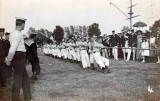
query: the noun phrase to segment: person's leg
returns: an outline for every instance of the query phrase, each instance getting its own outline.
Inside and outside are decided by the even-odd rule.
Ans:
[[[143,56],[143,61],[141,62],[145,62],[145,56]]]
[[[4,77],[3,69],[4,67],[2,64],[0,67],[0,86],[2,87],[6,87],[6,77]]]
[[[113,46],[112,51],[112,53],[115,61],[115,48]]]
[[[130,59],[131,53],[131,49],[128,49],[128,51],[127,60],[125,61],[129,61]],[[129,46],[129,48],[130,48],[130,47]]]
[[[102,57],[101,58],[101,59],[105,65],[106,66],[108,67],[109,65],[109,59]]]
[[[39,61],[36,61],[35,64],[36,68],[35,69],[36,75],[39,75],[40,73],[40,68]]]
[[[106,58],[110,58],[108,56],[108,50],[106,49],[104,49],[104,53]]]
[[[19,101],[20,90],[22,86],[23,77],[24,69],[24,65],[23,68],[21,62],[20,64],[16,64],[13,68],[14,68],[14,73],[13,71],[14,75],[13,77],[14,81],[13,79],[14,83],[13,81],[12,94],[12,101]]]
[[[156,62],[159,63],[160,63],[160,56],[157,56],[158,61]]]
[[[31,63],[32,69],[32,73],[36,72],[35,71],[35,65],[34,61],[28,61]]]
[[[81,50],[81,60],[83,68],[87,68],[87,63],[85,59],[85,52],[84,51],[86,50]]]
[[[118,60],[118,47],[115,47],[115,59]]]
[[[90,67],[90,63],[89,56],[86,50],[85,51],[85,58],[87,65],[87,67]]]
[[[96,52],[95,54],[94,52],[94,59],[100,67],[101,69],[105,67],[105,65],[101,59],[101,57],[100,52]]]
[[[93,58],[94,53],[90,53],[90,63],[93,64],[94,62],[94,56]]]
[[[136,50],[135,47],[131,47],[133,48],[133,61],[135,61]]]
[[[127,49],[122,49],[123,55],[123,59],[126,60],[126,56],[125,51]]]
[[[91,69],[94,69],[94,53],[90,53],[90,57],[89,58],[91,65]]]
[[[102,56],[105,57],[105,51],[106,50],[102,49]]]
[[[32,99],[31,94],[30,87],[30,83],[28,74],[26,70],[26,69],[25,67],[23,76],[22,87],[25,101],[30,101]]]

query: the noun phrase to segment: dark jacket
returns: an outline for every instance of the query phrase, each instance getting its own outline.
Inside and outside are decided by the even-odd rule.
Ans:
[[[129,34],[129,47],[137,47],[137,35],[135,34]]]
[[[110,47],[109,39],[107,42],[107,39],[106,39],[102,41],[102,44],[107,47]]]
[[[119,45],[117,46],[121,47],[125,47],[125,40],[126,40],[124,36],[120,36],[122,37],[119,37]]]
[[[4,65],[5,57],[6,56],[5,53],[6,55],[5,50],[5,40],[1,39],[0,40],[0,65]]]
[[[119,42],[119,38],[118,35],[115,34],[114,37],[112,34],[111,36],[110,43],[112,47],[117,46],[118,46]]]
[[[10,46],[10,42],[7,40],[5,40],[5,56],[8,56],[8,54]]]
[[[25,42],[26,50],[26,56],[29,61],[39,61],[39,60],[37,52],[37,47],[36,43],[32,42],[31,44],[26,44]]]
[[[2,76],[3,74],[3,77],[11,77],[12,75],[12,68],[11,67],[6,65],[5,62],[5,58],[8,54],[9,48],[10,48],[10,44],[8,40],[0,40],[0,75]]]

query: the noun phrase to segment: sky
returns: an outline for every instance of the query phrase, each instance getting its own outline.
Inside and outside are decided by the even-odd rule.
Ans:
[[[56,25],[60,25],[60,26],[64,27],[72,25],[74,26],[81,25],[85,25],[87,26],[92,24],[93,23],[99,23],[99,26],[102,34],[111,34],[111,30],[116,30],[117,33],[120,32],[124,25],[125,26],[129,26],[129,20],[126,20],[126,17],[118,10],[112,5],[110,5],[110,2],[114,3],[117,7],[119,7],[127,16],[129,11],[130,1],[131,0],[0,0],[0,27],[5,27],[7,32],[12,32],[15,28],[15,17],[20,17],[25,18],[27,19],[25,27],[25,29],[22,33],[26,33],[30,27],[33,27],[38,30],[39,29],[43,28],[53,32],[53,29],[54,31]],[[156,20],[160,19],[160,0],[132,0],[133,4],[137,4],[133,9],[134,15],[140,15],[140,16],[133,19],[133,24],[136,22],[140,21],[144,22],[149,26],[151,26]],[[144,28],[140,28],[145,31],[148,27]],[[150,18],[153,17],[155,18]]]

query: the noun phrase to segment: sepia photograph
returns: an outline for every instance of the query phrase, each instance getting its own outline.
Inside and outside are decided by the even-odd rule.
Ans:
[[[160,101],[160,0],[0,0],[0,101]]]

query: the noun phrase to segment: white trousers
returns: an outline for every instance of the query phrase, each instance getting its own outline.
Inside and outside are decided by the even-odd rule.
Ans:
[[[85,68],[90,67],[90,62],[88,54],[86,50],[81,50],[80,52],[82,65],[84,69]]]
[[[90,63],[93,64],[94,62],[94,53],[90,53]]]
[[[68,53],[67,49],[62,49],[61,51],[63,58],[67,59],[67,55]]]
[[[114,60],[118,60],[118,51],[117,46],[116,46],[112,48],[112,52],[114,57]]]
[[[55,49],[52,49],[52,55],[55,56]]]
[[[109,57],[108,54],[108,49],[102,49],[102,56],[108,58]]]
[[[136,49],[128,49],[127,61],[129,61],[130,60],[131,52],[133,52],[133,60],[135,60],[135,57],[136,53],[135,55]],[[131,47],[134,48],[136,47]],[[131,48],[130,46],[129,48]]]
[[[78,47],[76,50],[76,55],[77,61],[80,61],[80,49]]]
[[[100,67],[101,68],[107,66],[109,66],[109,59],[105,58],[101,56],[100,52],[95,52],[94,54],[94,58],[97,63]]]
[[[68,59],[76,60],[76,53],[74,49],[69,49],[68,52]]]

